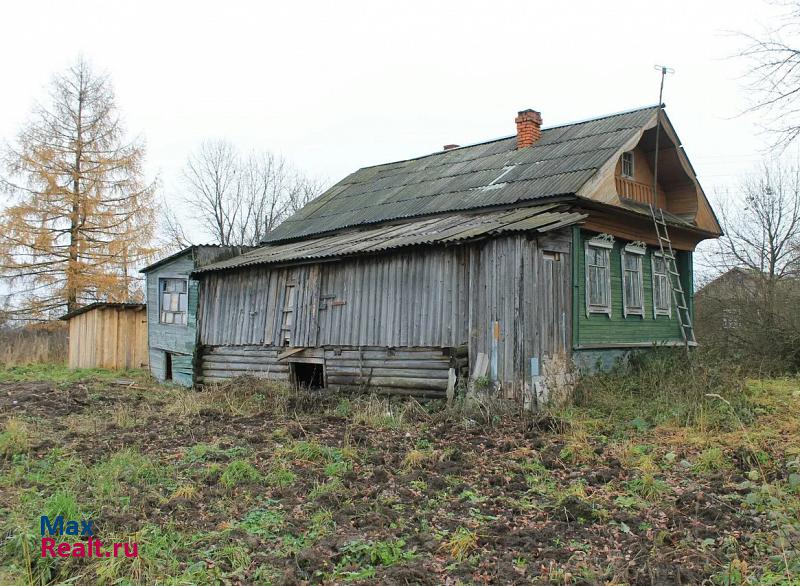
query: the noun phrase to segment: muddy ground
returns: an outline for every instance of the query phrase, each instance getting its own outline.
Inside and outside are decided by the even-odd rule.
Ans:
[[[29,439],[27,446],[1,460],[0,509],[19,523],[36,508],[25,495],[35,494],[44,504],[54,491],[71,491],[82,511],[92,516],[101,536],[133,536],[141,542],[143,563],[106,572],[88,560],[68,560],[47,568],[54,582],[75,576],[78,583],[116,580],[145,583],[231,583],[525,584],[529,583],[590,584],[737,584],[749,579],[794,579],[797,516],[775,519],[774,512],[796,497],[788,490],[790,449],[766,441],[763,450],[716,444],[721,434],[637,426],[570,413],[506,418],[487,423],[474,413],[375,399],[277,397],[255,389],[239,397],[235,386],[214,394],[162,388],[139,380],[131,385],[87,381],[79,383],[27,382],[0,383],[0,420],[24,421]],[[8,579],[23,579],[30,568],[7,551]],[[138,456],[135,465],[117,467],[107,488],[109,463],[117,454]],[[70,467],[50,476],[34,473],[55,457]],[[779,505],[764,505],[764,485],[782,491]],[[240,479],[228,470],[251,466]],[[146,540],[168,543],[147,549]]]

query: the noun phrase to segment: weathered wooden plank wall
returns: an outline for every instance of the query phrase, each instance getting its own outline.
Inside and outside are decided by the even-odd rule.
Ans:
[[[207,348],[203,353],[201,361],[201,382],[206,383],[220,382],[226,379],[245,374],[276,380],[289,380],[292,363],[313,361],[324,363],[327,385],[334,388],[355,388],[367,386],[378,387],[402,392],[442,396],[446,389],[449,369],[458,363],[458,358],[451,355],[450,350],[439,348],[407,348],[396,350],[380,347],[346,347],[310,349],[282,360],[277,359],[284,348],[256,346],[218,346]]]
[[[279,345],[281,341],[281,329],[287,285],[294,285],[297,295],[294,310],[294,327],[292,331],[292,344],[299,346],[315,346],[317,333],[316,320],[316,304],[319,296],[318,281],[319,267],[315,265],[304,265],[297,267],[273,269],[259,267],[232,273],[215,273],[205,276],[203,283],[204,291],[200,303],[200,343],[206,345]]]
[[[68,364],[70,368],[92,368],[127,369],[148,367],[147,336],[147,320],[145,310],[137,308],[99,307],[73,317],[69,319],[69,337]]]
[[[289,364],[277,360],[281,349],[274,347],[252,346],[219,346],[206,348],[201,357],[200,368],[201,373],[199,382],[206,383],[222,381],[226,379],[245,374],[277,380],[288,380]]]
[[[447,384],[446,374],[451,365],[449,358],[436,365],[401,363],[389,353],[393,348],[411,352],[421,348],[447,350],[469,345],[469,360],[472,365],[480,352],[489,356],[493,364],[492,377],[501,382],[508,395],[517,397],[531,379],[531,358],[540,363],[555,353],[568,351],[571,307],[570,234],[568,230],[534,240],[520,234],[466,245],[397,252],[348,260],[279,268],[256,267],[229,273],[204,274],[200,298],[200,342],[209,354],[202,359],[203,380],[212,380],[248,370],[240,365],[253,365],[277,378],[288,376],[288,366],[277,365],[287,285],[296,286],[290,347],[325,348],[323,356],[328,384],[390,386],[414,385],[419,389],[443,390]],[[360,348],[385,353],[369,375],[327,349]],[[248,361],[218,360],[229,346],[245,346]],[[492,343],[495,330],[499,339]]]
[[[464,246],[443,249],[433,249],[376,257],[365,257],[349,262],[322,266],[322,283],[320,291],[325,298],[320,308],[320,345],[408,347],[421,346],[454,347],[467,343],[467,251]]]
[[[327,345],[405,347],[421,346],[454,347],[467,343],[467,251],[464,246],[375,257],[367,257],[341,262],[272,269],[260,267],[233,273],[216,273],[205,276],[201,299],[200,342],[204,345],[281,345],[281,326],[287,285],[293,284],[296,288],[291,346],[310,347]]]
[[[570,278],[570,235],[559,233],[539,240],[520,235],[492,240],[471,249],[469,269],[473,277],[470,282],[469,325],[469,346],[470,364],[474,364],[479,353],[485,353],[490,361],[490,376],[501,383],[508,397],[519,398],[525,384],[531,384],[531,358],[539,362],[556,353],[568,351],[569,345],[571,297]]]

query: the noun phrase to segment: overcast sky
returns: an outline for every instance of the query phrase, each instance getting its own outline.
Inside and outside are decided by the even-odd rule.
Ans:
[[[0,139],[12,140],[54,73],[63,70],[82,53],[98,70],[110,72],[129,132],[147,140],[149,174],[161,178],[161,192],[170,203],[181,189],[180,171],[189,153],[205,138],[226,138],[243,147],[280,152],[309,174],[325,177],[332,183],[360,167],[430,153],[448,143],[467,144],[513,134],[515,112],[528,107],[542,111],[545,127],[655,103],[659,94],[655,63],[670,65],[677,72],[668,78],[664,102],[706,191],[712,194],[755,165],[768,138],[760,134],[755,116],[737,116],[748,105],[741,78],[746,64],[730,58],[744,42],[730,31],[754,32],[775,24],[776,6],[757,0],[638,2],[374,2],[175,2],[77,2],[62,0],[5,3],[0,21],[1,88],[0,97]]]

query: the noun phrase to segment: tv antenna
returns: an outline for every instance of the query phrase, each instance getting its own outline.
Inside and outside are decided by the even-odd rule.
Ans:
[[[653,202],[657,205],[658,170],[659,150],[659,146],[661,119],[661,112],[663,108],[663,92],[666,75],[675,73],[675,69],[662,65],[654,65],[655,70],[660,71],[661,76],[658,103],[657,122],[656,126],[655,141],[653,179]]]

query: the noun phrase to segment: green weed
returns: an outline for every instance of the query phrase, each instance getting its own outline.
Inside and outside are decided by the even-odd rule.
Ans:
[[[340,460],[338,461],[329,462],[325,467],[324,472],[326,476],[331,477],[341,476],[343,474],[352,469],[352,463],[347,460]]]
[[[352,419],[354,423],[380,429],[398,429],[404,427],[406,423],[406,411],[407,407],[403,404],[393,403],[387,398],[381,398],[373,396],[353,405]]]
[[[307,441],[303,440],[294,443],[281,451],[280,455],[294,459],[315,462],[329,462],[337,460],[341,460],[342,456],[340,450],[326,446],[315,441]]]
[[[705,450],[698,455],[694,463],[693,468],[696,472],[707,473],[720,471],[729,468],[730,464],[726,458],[722,449],[718,447],[713,447]]]
[[[333,412],[337,416],[346,418],[352,414],[352,405],[350,400],[346,398],[341,398],[337,404]]]
[[[123,449],[97,464],[89,471],[89,475],[95,495],[102,499],[108,499],[117,497],[133,485],[153,485],[162,482],[165,477],[165,470],[145,456],[133,449]]]
[[[239,524],[241,528],[251,534],[263,537],[275,537],[279,531],[284,525],[285,520],[282,512],[276,508],[277,501],[268,501],[258,508],[254,509],[247,513]]]
[[[48,518],[53,519],[60,515],[67,519],[77,519],[82,518],[81,509],[77,501],[76,496],[71,492],[62,490],[56,492],[49,497],[45,502],[43,515],[46,515]]]
[[[311,518],[311,525],[310,534],[315,537],[323,536],[332,532],[336,526],[332,512],[327,509],[320,509],[313,514]]]
[[[384,541],[367,541],[357,540],[348,543],[341,548],[339,561],[336,568],[341,572],[344,568],[355,566],[363,568],[355,572],[344,572],[343,576],[350,580],[359,580],[375,575],[374,566],[392,566],[404,561],[412,560],[415,556],[415,551],[405,549],[406,543],[402,538]]]
[[[219,549],[215,557],[219,561],[230,566],[232,572],[236,574],[240,573],[251,565],[251,558],[247,549],[240,545],[228,544]]]
[[[181,574],[177,551],[188,544],[189,540],[171,525],[163,526],[147,523],[138,531],[129,535],[105,536],[105,541],[129,542],[137,544],[138,556],[133,558],[123,556],[106,558],[100,561],[95,567],[96,574],[94,582],[102,584],[149,584],[162,582],[164,575],[177,576]]]
[[[339,478],[334,478],[323,483],[319,483],[309,492],[308,497],[311,500],[316,500],[324,496],[337,496],[344,492],[344,486]]]
[[[250,483],[257,483],[261,478],[260,473],[249,462],[242,460],[234,460],[226,467],[220,478],[220,483],[229,488],[243,484]]]
[[[43,363],[20,366],[0,367],[0,382],[18,382],[47,381],[59,383],[71,383],[88,380],[108,382],[122,378],[131,379],[142,382],[148,380],[149,372],[140,369],[136,370],[120,371],[101,369],[70,369],[64,364]]]
[[[652,473],[646,472],[630,480],[625,483],[627,490],[632,494],[649,501],[655,501],[670,490],[668,484],[664,481],[656,478]]]
[[[297,476],[292,470],[284,467],[278,467],[267,474],[265,480],[267,485],[283,488],[289,487],[295,483]]]

